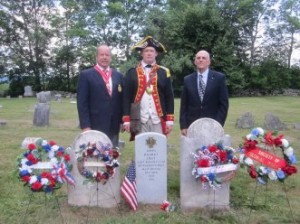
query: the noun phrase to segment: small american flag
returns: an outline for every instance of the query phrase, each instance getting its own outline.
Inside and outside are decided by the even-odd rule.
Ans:
[[[137,200],[136,180],[136,176],[135,163],[133,160],[129,166],[127,173],[121,186],[121,193],[124,198],[131,209],[135,211],[136,210],[138,205]]]

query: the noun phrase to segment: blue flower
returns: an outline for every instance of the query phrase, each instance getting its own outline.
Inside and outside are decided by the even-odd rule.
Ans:
[[[47,144],[44,146],[43,147],[46,152],[49,152],[51,150],[51,146],[49,144]]]
[[[23,170],[18,174],[22,177],[25,176],[30,175],[28,171],[29,170]]]
[[[285,173],[281,170],[279,170],[276,172],[279,180],[284,180],[285,178]]]
[[[253,130],[252,128],[251,135],[258,136],[259,136],[259,130],[256,128],[254,128]]]
[[[292,155],[288,158],[291,164],[296,164],[297,162],[296,156],[294,154]]]
[[[210,181],[214,181],[215,177],[215,174],[214,173],[210,173],[207,175]]]
[[[257,180],[259,183],[265,185],[267,183],[265,179],[261,177],[258,177]]]

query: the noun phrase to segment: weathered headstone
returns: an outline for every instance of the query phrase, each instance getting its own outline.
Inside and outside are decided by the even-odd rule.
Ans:
[[[24,89],[24,97],[29,97],[33,96],[33,94],[32,87],[30,86],[25,86]]]
[[[296,129],[300,130],[300,122],[296,123],[294,123],[293,128]]]
[[[95,206],[107,208],[117,207],[120,202],[120,173],[119,168],[116,168],[116,172],[114,176],[108,179],[105,185],[99,182],[86,183],[86,177],[79,172],[77,159],[76,154],[80,149],[80,145],[89,143],[93,144],[97,144],[112,145],[110,139],[103,133],[95,130],[91,130],[82,133],[78,135],[74,142],[72,146],[71,155],[71,164],[74,166],[71,172],[76,181],[75,187],[68,185],[68,203],[72,205],[79,206]],[[94,169],[96,170],[101,168],[100,164],[98,168],[97,162],[87,162],[90,170]]]
[[[211,145],[223,139],[223,146],[231,144],[231,139],[229,135],[224,135],[224,131],[221,125],[216,121],[212,119],[208,118],[203,118],[197,120],[188,127],[187,137],[183,136],[181,137],[180,156],[180,191],[181,209],[185,211],[187,210],[201,208],[206,208],[229,209],[229,183],[227,182],[222,183],[222,187],[215,190],[211,188],[204,189],[199,182],[196,182],[195,178],[192,176],[193,160],[191,153],[194,153],[196,149],[201,147]]]
[[[60,102],[61,102],[62,95],[60,94],[56,94],[55,97],[55,101]]]
[[[267,130],[274,130],[272,131],[278,130],[276,131],[280,130],[284,130],[287,129],[287,125],[285,123],[281,122],[279,118],[270,112],[265,115],[265,119],[264,128]]]
[[[135,141],[136,174],[137,194],[137,198],[139,203],[146,204],[160,204],[167,199],[167,140],[165,136],[161,134],[152,132],[143,133],[136,136]]]
[[[37,96],[38,102],[35,106],[34,116],[33,120],[33,124],[36,126],[48,126],[49,124],[50,105],[51,95],[50,91],[45,92],[43,91],[39,93],[37,93]]]
[[[238,128],[245,129],[250,129],[254,127],[254,118],[251,112],[248,112],[244,113],[241,117],[237,119],[236,123],[236,127]]]

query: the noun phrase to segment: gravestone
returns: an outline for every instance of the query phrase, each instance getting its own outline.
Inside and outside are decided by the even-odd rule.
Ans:
[[[60,94],[56,94],[55,97],[55,101],[60,102],[61,102],[62,95]]]
[[[71,154],[71,164],[74,166],[71,172],[76,182],[75,187],[68,185],[68,204],[76,206],[96,206],[105,208],[109,208],[116,207],[120,202],[120,173],[119,168],[116,168],[116,172],[114,176],[109,178],[105,185],[99,182],[87,183],[86,180],[88,179],[79,173],[76,151],[77,153],[80,149],[80,145],[89,143],[93,144],[97,144],[112,145],[110,140],[104,133],[97,131],[93,130],[89,130],[78,135],[75,140],[72,146]],[[88,169],[96,171],[97,169],[101,169],[102,167],[100,163],[92,162],[87,161]]]
[[[38,101],[36,105],[35,106],[34,114],[33,123],[35,126],[48,126],[49,124],[50,105],[51,97],[51,92],[49,91],[45,92],[43,91],[39,93],[37,93],[37,97]]]
[[[287,125],[285,123],[281,122],[279,118],[270,112],[265,115],[265,119],[264,128],[267,130],[271,130],[273,131],[278,130],[276,131],[280,130],[284,130],[287,129]]]
[[[161,134],[153,132],[146,132],[148,133],[143,133],[136,136],[135,141],[136,174],[137,196],[138,202],[144,204],[160,204],[167,199],[167,140],[165,136]]]
[[[180,156],[180,191],[181,209],[184,211],[200,208],[206,208],[229,209],[229,199],[230,186],[229,182],[223,182],[221,188],[214,189],[210,187],[206,189],[202,188],[200,181],[196,182],[195,177],[192,176],[193,160],[191,153],[194,153],[197,148],[210,145],[222,140],[224,146],[229,146],[231,143],[231,139],[229,135],[224,135],[224,131],[221,125],[215,120],[208,118],[203,118],[197,120],[190,125],[187,132],[187,137],[181,135]],[[222,176],[224,174],[217,174]]]
[[[299,130],[300,130],[300,123],[298,122],[299,123],[294,123],[293,128]]]
[[[30,86],[25,86],[24,89],[24,97],[32,97],[33,95],[32,87]]]
[[[254,127],[254,118],[251,112],[247,112],[245,113],[241,116],[241,117],[237,119],[236,126],[237,128],[246,129],[250,129]]]

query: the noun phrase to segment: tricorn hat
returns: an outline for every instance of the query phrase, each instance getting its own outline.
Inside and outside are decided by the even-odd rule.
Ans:
[[[142,40],[137,43],[137,44],[132,47],[132,50],[135,50],[140,51],[146,48],[147,47],[151,47],[155,48],[157,52],[162,52],[166,53],[167,52],[164,46],[159,42],[153,38],[151,37],[153,36],[147,36]]]

